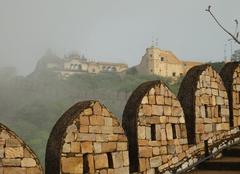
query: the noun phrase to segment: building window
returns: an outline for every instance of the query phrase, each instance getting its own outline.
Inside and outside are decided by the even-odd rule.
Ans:
[[[164,57],[161,57],[161,61],[164,61]]]
[[[183,73],[180,73],[181,78],[183,75]]]
[[[205,117],[208,118],[208,109],[207,104],[204,104],[205,113]]]
[[[221,117],[221,105],[218,105],[218,116]]]
[[[174,78],[176,76],[176,72],[173,72],[172,75]]]
[[[172,127],[173,139],[176,139],[177,137],[176,131],[176,127],[175,124],[172,124]]]
[[[92,69],[93,74],[95,71],[95,69]]]
[[[150,57],[153,57],[152,53],[151,55],[150,53]]]
[[[84,174],[89,173],[89,167],[87,154],[84,154],[83,157],[83,172]]]
[[[156,140],[156,125],[155,124],[151,124],[151,140],[154,141]]]
[[[111,152],[108,152],[107,154],[108,160],[108,164],[109,168],[113,168],[113,161]]]

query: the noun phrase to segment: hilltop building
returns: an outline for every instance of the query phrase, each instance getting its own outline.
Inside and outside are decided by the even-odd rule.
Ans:
[[[145,54],[142,58],[141,63],[136,67],[138,72],[140,73],[147,74],[151,74],[166,77],[176,77],[184,75],[188,70],[194,66],[202,64],[201,62],[189,61],[182,61],[177,58],[171,51],[168,51],[162,50],[156,47],[152,46],[152,47],[146,49],[146,53]]]
[[[127,64],[119,63],[103,62],[99,62],[86,59],[84,56],[80,56],[79,54],[73,53],[68,56],[65,56],[63,59],[58,57],[50,52],[47,52],[39,61],[37,65],[36,70],[50,70],[56,72],[60,74],[65,78],[71,76],[71,75],[88,73],[95,74],[107,72],[116,72],[118,73],[127,70],[128,66]]]

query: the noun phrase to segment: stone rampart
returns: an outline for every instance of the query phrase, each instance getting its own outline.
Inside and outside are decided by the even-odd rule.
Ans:
[[[236,127],[240,126],[240,66],[238,62],[229,62],[223,67],[220,73],[221,76],[224,82],[224,84],[228,94],[229,103],[230,121],[230,127]]]
[[[179,102],[176,97],[168,88],[165,84],[160,81],[145,82],[137,88],[129,99],[124,111],[123,118],[123,126],[129,141],[130,163],[131,172],[154,173],[160,172],[163,169],[177,163],[186,156],[186,150],[188,149],[187,134],[183,112]]]
[[[52,131],[47,145],[46,156],[46,174],[60,173],[65,174],[97,173],[112,174],[112,173],[119,174],[125,174],[129,173],[129,167],[128,152],[127,139],[121,126],[116,117],[97,101],[88,101],[84,102],[80,102],[71,107],[57,122]]]
[[[0,174],[43,174],[43,171],[39,161],[37,157],[31,149],[18,137],[15,133],[5,126],[1,124],[0,125]]]

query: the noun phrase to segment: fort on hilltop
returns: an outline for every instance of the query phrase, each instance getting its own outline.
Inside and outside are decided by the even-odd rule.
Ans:
[[[194,66],[202,64],[202,62],[188,61],[184,61],[180,60],[170,51],[168,51],[162,50],[156,47],[152,46],[152,47],[146,49],[146,52],[141,61],[139,65],[136,66],[137,70],[139,73],[148,74],[152,74],[164,77],[178,77],[184,75],[188,70]]]

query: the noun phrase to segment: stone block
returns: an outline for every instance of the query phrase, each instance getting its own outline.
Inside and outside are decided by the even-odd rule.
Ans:
[[[156,104],[161,105],[165,104],[164,103],[164,96],[156,96]]]
[[[71,142],[71,152],[74,153],[80,153],[80,142]]]
[[[113,168],[118,168],[123,167],[123,156],[122,152],[113,152],[112,154],[111,152],[113,163]]]
[[[146,131],[145,133],[146,129],[145,131],[145,126],[138,126],[138,139],[145,139],[146,137]]]
[[[6,147],[5,150],[5,157],[8,158],[19,158],[23,157],[23,153],[24,155],[23,151],[23,147]]]
[[[148,104],[148,97],[146,96],[144,96],[141,102],[141,104]]]
[[[21,166],[24,167],[35,167],[37,165],[35,159],[31,158],[23,158],[21,161]]]
[[[159,147],[159,152],[161,155],[165,155],[169,152],[168,151],[166,146],[163,146]]]
[[[110,114],[108,110],[106,108],[102,108],[102,115],[104,116],[108,116],[106,117],[110,116]]]
[[[164,115],[169,116],[173,113],[172,112],[171,106],[163,106],[164,110]]]
[[[108,159],[107,154],[98,154],[100,155],[95,155],[94,157],[95,165],[95,169],[102,169],[110,167],[108,165]]]
[[[27,173],[25,174],[42,174],[41,170],[38,168],[36,167],[33,167],[25,169],[27,170]]]
[[[102,133],[101,126],[89,126],[89,133],[100,133],[98,134]]]
[[[144,147],[139,147],[139,157],[152,157],[152,148],[150,147],[144,146],[146,147],[142,146]]]
[[[111,127],[107,126],[102,126],[101,129],[102,129],[102,133],[107,134],[113,134],[114,132],[114,130],[115,132],[117,128],[118,130],[118,127],[114,127],[110,126]],[[118,131],[118,132],[122,130],[123,129],[119,130]]]
[[[152,114],[154,115],[158,115],[159,116],[163,115],[163,106],[156,105],[152,105]]]
[[[83,154],[86,153],[92,153],[93,151],[93,146],[92,142],[82,142],[81,145],[81,151]]]
[[[10,138],[6,140],[6,147],[20,147],[21,145],[21,144],[18,139],[14,138]]]
[[[82,173],[83,169],[83,158],[81,157],[62,157],[61,160],[62,172],[65,173]]]
[[[207,133],[212,132],[212,124],[205,124],[204,127],[205,132]]]
[[[146,159],[144,158],[139,158],[139,169],[140,171],[138,172],[142,172],[146,170],[147,168],[146,163]]]
[[[123,165],[125,166],[129,166],[129,155],[128,151],[123,151]]]
[[[155,99],[156,101],[155,96],[151,96],[153,95],[149,96],[148,95],[148,100],[149,104],[153,105],[154,104],[156,103]]]
[[[26,168],[16,167],[4,167],[3,169],[3,173],[6,174],[26,174]]]
[[[80,141],[95,141],[96,139],[96,134],[91,134],[83,133],[79,133],[77,137],[77,140]]]
[[[99,102],[96,102],[93,106],[93,113],[96,115],[102,115],[102,108]]]
[[[176,149],[175,145],[169,145],[167,146],[168,154],[175,154],[176,150]]]
[[[129,174],[129,167],[121,167],[123,168],[114,169],[114,174]]]
[[[104,118],[105,122],[105,126],[112,126],[113,124],[112,125],[113,121],[111,117],[106,117]]]
[[[117,145],[117,151],[124,151],[128,149],[128,147],[127,142],[118,142]]]
[[[101,144],[102,143],[94,143],[94,152],[97,153],[101,153],[102,152],[102,148],[100,147],[102,147]]]
[[[5,166],[13,167],[17,167],[21,166],[21,159],[13,159],[3,158],[2,161],[2,165]]]
[[[161,116],[160,119],[160,123],[167,123],[168,120],[166,116]]]
[[[161,140],[164,141],[167,139],[166,130],[165,129],[161,129]]]
[[[168,140],[172,140],[173,138],[172,125],[170,124],[166,124],[166,128],[167,138]]]
[[[152,108],[151,105],[142,105],[142,110],[145,116],[146,115],[147,116],[151,116],[152,112]]]
[[[216,99],[216,103],[219,105],[223,105],[224,103],[224,101],[222,97],[217,96]]]
[[[172,99],[169,97],[165,97],[164,100],[164,104],[167,105],[172,105]]]
[[[79,121],[80,121],[80,125],[89,125],[89,117],[87,116],[80,116]]]
[[[88,133],[89,131],[89,126],[85,126],[81,125],[80,128],[80,132],[83,133]]]
[[[150,166],[153,168],[159,167],[162,163],[162,160],[160,156],[158,156],[150,158]]]
[[[156,156],[160,154],[160,152],[159,147],[153,147],[153,156]]]
[[[92,154],[88,154],[87,157],[89,172],[90,173],[94,173],[95,169],[94,160],[94,156]]]
[[[84,115],[92,115],[93,113],[92,109],[90,108],[88,108],[84,110]]]
[[[91,116],[90,119],[90,124],[93,125],[98,125],[103,126],[105,123],[104,117],[102,116]]]
[[[109,142],[107,143],[102,143],[102,152],[112,152],[116,151],[117,147],[116,142]]]
[[[146,127],[146,131],[145,129],[146,133],[146,139],[150,140],[151,138],[151,128],[150,127]]]
[[[178,123],[179,122],[179,118],[178,117],[174,117],[170,116],[169,118],[168,116],[168,122],[171,123]]]

